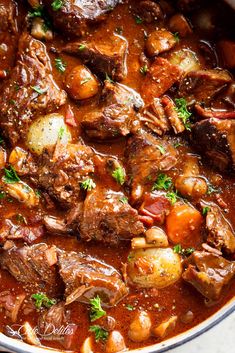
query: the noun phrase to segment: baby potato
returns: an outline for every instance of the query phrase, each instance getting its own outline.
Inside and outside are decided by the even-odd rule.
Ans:
[[[145,311],[139,311],[135,316],[133,321],[131,322],[130,327],[128,333],[129,338],[133,341],[136,342],[141,342],[146,340],[150,337],[151,329],[151,320],[147,312]]]
[[[177,65],[185,72],[183,73],[187,73],[191,71],[195,71],[200,69],[200,64],[199,60],[194,52],[188,49],[180,49],[180,50],[172,52],[169,56],[168,60],[172,63],[172,64]]]
[[[128,257],[129,260],[127,266],[127,274],[129,278],[131,283],[139,287],[146,288],[164,288],[172,284],[178,280],[181,276],[182,270],[181,260],[178,254],[174,253],[174,251],[170,248],[149,248],[147,249],[140,249],[131,251]]]
[[[80,100],[87,99],[92,97],[98,93],[99,87],[99,83],[96,77],[92,74],[88,68],[83,65],[79,65],[75,67],[67,74],[65,82],[66,89],[68,93],[73,99]]]
[[[39,155],[42,153],[44,148],[55,145],[59,138],[62,143],[66,143],[71,141],[71,135],[66,124],[65,124],[63,115],[55,113],[42,116],[35,120],[31,125],[28,131],[26,140],[26,144],[31,151]]]

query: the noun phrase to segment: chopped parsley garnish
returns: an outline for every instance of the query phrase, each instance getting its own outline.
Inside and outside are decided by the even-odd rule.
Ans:
[[[88,77],[84,79],[80,82],[81,85],[85,84],[91,80],[91,77]]]
[[[10,99],[9,102],[11,105],[16,105],[16,101],[14,99]]]
[[[63,0],[54,0],[51,5],[51,6],[54,12],[55,11],[56,11],[60,10],[63,5]]]
[[[47,91],[47,88],[43,89],[42,89],[38,86],[31,86],[32,89],[40,95],[41,95]]]
[[[37,197],[41,197],[41,192],[39,190],[35,190],[35,193]]]
[[[114,83],[114,81],[110,78],[108,74],[106,72],[105,76],[105,80],[111,83]]]
[[[90,178],[87,179],[80,183],[82,189],[89,191],[91,191],[94,187],[95,189],[96,185],[94,181]]]
[[[128,198],[124,196],[120,198],[119,201],[124,204],[127,204],[128,202]]]
[[[123,168],[121,167],[116,168],[113,172],[112,175],[112,176],[116,181],[118,183],[121,185],[123,185],[125,181],[125,172]]]
[[[136,14],[135,19],[136,24],[142,24],[143,23],[143,19],[139,16],[137,15]]]
[[[58,133],[58,138],[61,140],[65,132],[65,128],[62,126],[61,126]]]
[[[172,205],[174,205],[177,201],[178,197],[177,192],[171,191],[173,192],[168,192],[166,193],[166,197],[168,198]]]
[[[44,306],[44,307],[49,308],[55,304],[56,304],[56,300],[55,299],[51,299],[47,297],[44,293],[36,293],[31,295],[31,298],[35,300],[35,304],[34,302],[36,308],[39,309]]]
[[[29,11],[28,15],[30,18],[39,17],[43,17],[43,8],[42,6],[38,6],[38,7]]]
[[[156,145],[156,146],[159,150],[162,155],[164,155],[166,152],[165,148],[161,145]]]
[[[206,214],[210,211],[210,207],[207,206],[202,208],[202,214],[204,215],[208,215]]]
[[[4,191],[0,191],[0,199],[1,199],[5,198],[6,194]]]
[[[180,40],[178,31],[177,33],[176,31],[173,35],[177,43],[178,42],[180,41]]]
[[[139,69],[141,70],[139,70],[142,75],[146,75],[146,74],[148,70],[148,66],[146,65],[143,66]]]
[[[91,322],[95,321],[100,318],[106,315],[106,311],[105,311],[102,309],[100,297],[97,295],[95,298],[91,299],[90,298],[90,303],[91,307],[90,308],[90,312],[89,317],[90,315],[90,320]]]
[[[5,168],[4,167],[5,176],[3,177],[3,181],[8,184],[11,184],[16,183],[20,181],[20,179],[15,170],[14,167],[10,166],[9,169]]]
[[[183,98],[178,98],[180,99],[175,99],[176,109],[178,116],[182,121],[186,129],[190,131],[191,129],[191,127],[190,118],[192,114],[188,111],[187,107],[187,103],[185,99]]]
[[[57,70],[61,73],[64,73],[66,69],[66,63],[60,58],[55,58],[55,66]]]
[[[181,146],[183,146],[183,144],[179,142],[176,142],[172,145],[176,148],[177,148]]]
[[[86,45],[85,44],[81,44],[78,49],[80,51],[84,50],[86,47]]]
[[[172,185],[172,179],[165,174],[159,174],[157,179],[154,184],[152,188],[152,191],[157,190],[168,190]]]
[[[130,305],[131,304],[126,304],[126,309],[130,311],[131,311],[135,310],[134,306]]]
[[[21,214],[17,214],[16,213],[15,218],[18,223],[24,224],[27,224],[27,221],[25,217]]]
[[[188,256],[192,254],[195,250],[195,249],[191,247],[184,249],[182,248],[181,244],[178,244],[174,246],[173,249],[174,252],[179,254],[183,256]]]
[[[108,331],[104,330],[106,329],[101,328],[101,326],[97,325],[93,325],[92,327],[91,325],[89,331],[94,333],[95,335],[95,340],[97,341],[102,340],[100,341],[105,341],[108,337]]]
[[[208,194],[209,195],[213,193],[217,193],[220,192],[220,189],[215,187],[216,186],[211,185],[213,184],[208,183],[207,195]]]

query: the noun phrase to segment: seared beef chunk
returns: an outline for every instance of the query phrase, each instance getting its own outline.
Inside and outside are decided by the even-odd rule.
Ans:
[[[38,161],[38,172],[33,176],[35,184],[47,191],[50,196],[58,201],[63,207],[71,207],[78,200],[81,187],[80,186],[81,182],[88,178],[89,174],[94,173],[93,158],[93,153],[90,147],[82,144],[63,144],[58,142],[55,148],[51,150],[44,150]]]
[[[30,244],[40,237],[42,237],[44,233],[44,231],[43,226],[32,226],[20,225],[16,225],[13,223],[8,219],[6,219],[3,224],[3,225],[0,229],[0,245],[4,244],[6,240],[14,240],[21,239]]]
[[[185,261],[186,269],[183,275],[183,279],[188,282],[192,284],[199,292],[207,298],[211,300],[216,300],[220,297],[223,287],[232,279],[235,274],[235,262],[231,262],[218,255],[204,251],[194,251],[194,253]]]
[[[59,251],[58,256],[58,261],[60,270],[60,274],[65,284],[66,288],[65,292],[66,296],[66,305],[76,300],[82,302],[88,303],[90,299],[98,295],[107,306],[113,306],[125,296],[128,292],[128,290],[121,278],[120,274],[111,266],[104,263],[88,255],[80,253]]]
[[[53,20],[55,27],[60,31],[76,36],[80,36],[85,34],[89,27],[89,25],[99,22],[105,18],[105,14],[114,8],[119,2],[119,0],[101,0],[97,1],[89,0],[67,0],[62,2],[62,6],[56,10],[53,7],[53,0],[42,0],[41,3],[46,6],[46,8],[49,12]]]
[[[117,83],[115,84],[111,83],[106,80],[105,85],[98,108],[96,110],[85,115],[81,123],[81,124],[87,135],[91,138],[99,139],[100,140],[116,138],[120,136],[125,136],[131,132],[131,130],[138,126],[138,121],[135,110],[138,110],[143,104],[141,97],[134,91],[128,87]]]
[[[48,247],[45,243],[40,243],[35,245],[30,246],[26,246],[19,248],[14,247],[0,254],[0,264],[2,269],[8,270],[11,274],[16,280],[25,284],[25,288],[34,289],[38,291],[48,292],[52,295],[58,292],[59,287],[59,283],[56,269],[54,265],[57,261],[56,247]]]
[[[216,69],[211,70],[204,70],[192,71],[187,74],[181,81],[179,88],[179,95],[187,100],[188,103],[191,104],[197,102],[209,103],[215,95],[219,93],[222,89],[226,87],[226,85],[232,82],[232,78],[228,72],[224,70]]]
[[[141,113],[141,121],[151,130],[155,133],[161,136],[172,129],[173,129],[174,133],[178,134],[184,131],[185,127],[182,121],[179,117],[177,112],[175,103],[167,96],[163,96],[161,99],[155,98],[152,103],[146,106]]]
[[[131,207],[128,203],[123,203],[122,200],[124,196],[122,192],[114,192],[110,190],[100,189],[96,188],[88,194],[85,200],[80,226],[80,232],[81,238],[88,241],[92,240],[103,241],[101,242],[116,244],[120,239],[128,240],[135,236],[141,235],[144,231],[143,224],[138,219],[138,214],[136,210]]]
[[[208,207],[206,218],[206,227],[208,232],[207,241],[210,245],[214,247],[220,251],[223,251],[228,254],[233,254],[235,251],[235,235],[231,225],[227,220],[222,213],[221,209],[216,204],[201,202],[202,207]]]
[[[76,42],[65,45],[64,51],[70,54],[73,54],[79,57],[91,70],[91,71],[104,78],[108,75],[112,79],[118,81],[124,79],[127,73],[126,60],[128,44],[126,40],[122,37],[118,35],[112,35],[106,39],[104,43],[87,42]]]
[[[153,63],[150,67],[143,81],[141,88],[141,93],[143,98],[147,104],[151,104],[153,102],[154,98],[158,98],[162,96],[167,90],[171,88],[171,86],[179,80],[181,76],[181,71],[179,67],[170,63],[168,60],[158,57]]]
[[[128,170],[128,175],[131,181],[132,193],[132,197],[133,201],[140,199],[144,191],[144,185],[154,181],[159,171],[165,171],[169,170],[176,165],[177,161],[177,150],[172,147],[167,141],[158,139],[152,135],[142,131],[132,137],[128,141],[127,148],[125,152],[127,159]],[[160,152],[163,148],[164,153]]]
[[[2,32],[6,32],[10,31],[11,33],[15,33],[17,30],[16,13],[17,15],[17,7],[16,3],[12,0],[11,0],[3,1],[5,0],[0,0],[0,20],[1,18],[0,25],[0,33]]]
[[[159,4],[157,4],[153,1],[148,0],[144,0],[137,3],[137,5],[136,12],[144,22],[149,23],[151,23],[155,21],[163,20],[164,16],[161,8]]]
[[[78,326],[70,322],[70,310],[67,310],[64,302],[59,302],[46,311],[42,312],[38,320],[38,328],[40,337],[47,341],[59,341],[66,349],[70,349],[74,339],[77,335]]]
[[[66,99],[66,94],[58,88],[52,77],[51,72],[50,60],[46,52],[46,48],[42,42],[34,39],[25,33],[20,39],[17,62],[16,66],[11,72],[9,79],[5,81],[2,87],[4,94],[0,96],[1,116],[1,120],[0,125],[6,135],[10,140],[12,144],[16,144],[20,137],[24,137],[30,123],[37,115],[54,111],[60,106],[64,104]]]
[[[198,122],[193,126],[192,131],[192,141],[195,146],[198,150],[200,152],[208,158],[208,162],[214,165],[221,170],[234,170],[235,164],[235,120],[229,119],[222,120],[213,118]]]
[[[9,318],[10,318],[13,323],[17,321],[17,317],[20,309],[23,303],[25,298],[25,294],[22,294],[18,295],[10,293],[10,291],[5,291],[0,293],[0,307],[1,311],[3,308],[5,311],[5,315]]]

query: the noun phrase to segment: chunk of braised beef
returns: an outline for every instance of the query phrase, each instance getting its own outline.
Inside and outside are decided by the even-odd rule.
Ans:
[[[45,5],[53,21],[55,28],[60,31],[69,35],[78,36],[84,35],[87,31],[91,25],[95,24],[100,22],[106,18],[105,14],[109,12],[121,1],[117,0],[101,0],[97,1],[89,0],[82,0],[78,1],[68,0],[62,3],[62,5],[59,9],[55,11],[52,5],[54,0],[42,0],[41,4]]]
[[[89,255],[86,255],[82,253],[59,251],[58,256],[58,263],[60,271],[60,274],[65,284],[66,306],[74,301],[89,303],[89,300],[99,295],[103,303],[108,306],[115,306],[128,292],[128,290],[121,278],[121,276],[117,270],[111,266]]]
[[[86,64],[91,70],[91,71],[104,78],[108,75],[112,79],[116,81],[120,81],[126,77],[127,72],[126,61],[128,46],[128,44],[125,38],[115,34],[105,39],[105,43],[85,42],[75,42],[67,44],[64,48],[63,51],[67,53],[72,54],[79,57],[85,65]]]
[[[17,5],[15,1],[11,0],[6,0],[8,1],[1,0],[0,3],[0,16],[1,20],[0,25],[0,32],[8,32],[8,31],[14,34],[17,30],[17,20],[16,22],[17,15],[16,17],[17,11]]]
[[[164,15],[162,11],[161,6],[154,1],[148,0],[143,0],[145,1],[140,1],[137,5],[135,12],[143,21],[147,23],[151,23],[157,21],[161,21],[164,19]]]
[[[152,103],[146,106],[142,111],[140,120],[151,130],[158,135],[161,136],[173,129],[174,133],[177,134],[182,133],[185,129],[183,122],[179,117],[176,108],[176,106],[172,99],[165,95],[161,98],[155,98]]]
[[[61,289],[60,287],[61,283],[59,280],[57,271],[55,265],[57,261],[57,255],[55,246],[50,247],[43,243],[39,243],[31,246],[26,246],[19,248],[14,247],[1,253],[0,256],[0,264],[2,269],[8,270],[13,277],[18,281],[26,285],[25,289],[32,291],[40,291],[46,292],[52,295],[57,294]]]
[[[13,294],[9,292],[11,291],[5,291],[0,293],[0,306],[1,310],[4,309],[6,317],[7,316],[14,324],[17,320],[19,311],[20,310],[26,296],[25,294]]]
[[[106,243],[116,244],[121,240],[129,240],[133,237],[140,235],[144,232],[143,224],[138,219],[138,212],[128,204],[128,202],[123,201],[125,195],[121,192],[116,192],[97,187],[88,194],[84,202],[83,213],[80,222],[80,234],[81,238],[87,241],[94,240]]]
[[[223,214],[221,208],[215,204],[202,202],[201,203],[202,207],[209,207],[206,216],[206,228],[208,233],[207,238],[207,243],[220,251],[222,251],[229,255],[235,253],[235,235],[233,229],[231,225],[228,221]]]
[[[232,82],[232,77],[227,71],[219,69],[212,69],[210,70],[206,70],[190,71],[187,75],[183,77],[180,83],[178,92],[180,96],[186,99],[189,104],[197,103],[203,103],[207,104],[223,89],[230,83]]]
[[[207,158],[208,162],[216,167],[220,170],[234,170],[235,164],[235,142],[234,138],[235,132],[235,120],[231,119],[224,119],[224,120],[213,118],[209,118],[196,123],[192,129],[192,142],[195,146],[199,152]]]
[[[14,224],[11,220],[7,219],[6,219],[0,229],[0,244],[2,245],[8,240],[22,240],[29,244],[30,244],[36,240],[44,235],[44,231],[43,226],[36,226],[18,225]]]
[[[231,262],[216,254],[203,251],[194,251],[192,255],[185,261],[185,266],[186,268],[183,274],[183,279],[188,282],[192,284],[201,294],[210,300],[218,300],[221,295],[223,289],[235,275],[235,262]]]
[[[91,148],[81,143],[75,144],[63,144],[58,142],[55,148],[44,150],[38,161],[38,170],[32,177],[37,186],[45,190],[51,197],[59,202],[61,206],[67,208],[72,206],[78,201],[81,188],[80,183],[87,178],[94,172],[93,157],[93,152]]]
[[[66,96],[65,92],[59,89],[53,78],[49,57],[47,53],[45,45],[41,42],[32,38],[27,34],[23,34],[20,39],[16,65],[12,70],[9,79],[5,80],[1,90],[5,93],[0,96],[1,114],[1,120],[0,125],[4,133],[10,140],[13,145],[18,141],[20,137],[25,138],[25,134],[30,123],[37,115],[54,111],[66,102]]]
[[[133,90],[126,86],[118,83],[111,83],[106,80],[103,92],[97,109],[89,113],[85,114],[81,123],[82,128],[89,137],[101,140],[110,139],[128,135],[132,130],[138,128],[138,119],[136,112],[143,104],[140,95]]]
[[[127,170],[132,190],[131,194],[133,202],[139,200],[142,196],[146,185],[154,182],[159,171],[168,171],[175,166],[177,162],[177,150],[164,139],[159,139],[150,134],[143,131],[141,131],[128,139],[125,153],[127,160]]]
[[[67,349],[70,349],[73,342],[77,333],[78,326],[72,323],[70,317],[70,310],[67,309],[64,302],[59,302],[47,310],[41,313],[38,319],[38,329],[40,337],[43,337],[43,340],[48,341],[57,341]]]
[[[172,64],[166,59],[157,57],[150,67],[142,83],[141,88],[141,94],[144,100],[147,104],[151,104],[155,98],[159,98],[177,82],[178,82],[182,74],[181,69],[177,66]]]

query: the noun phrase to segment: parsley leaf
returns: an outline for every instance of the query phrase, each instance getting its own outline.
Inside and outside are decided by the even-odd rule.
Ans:
[[[6,194],[4,191],[0,191],[0,199],[1,199],[5,198]]]
[[[208,215],[206,214],[210,211],[210,207],[206,207],[208,206],[202,208],[202,214],[204,215]]]
[[[120,198],[119,201],[124,204],[127,204],[128,202],[128,198],[124,196]]]
[[[148,71],[148,67],[146,64],[139,69],[141,70],[139,70],[142,75],[146,75],[146,74]]]
[[[41,95],[47,91],[47,88],[43,89],[42,89],[38,86],[31,86],[32,89],[40,95]]]
[[[152,188],[152,191],[157,190],[168,190],[172,185],[172,179],[165,174],[159,174],[157,179],[154,184]]]
[[[58,11],[63,5],[63,0],[54,0],[51,4],[51,6],[53,10],[54,11]]]
[[[178,244],[174,246],[173,249],[174,252],[179,254],[183,256],[188,256],[192,254],[195,250],[195,249],[191,247],[184,249],[182,248],[181,244]]]
[[[142,24],[143,23],[143,19],[139,16],[137,15],[136,14],[135,19],[136,24]]]
[[[30,10],[28,14],[29,18],[39,17],[43,17],[43,8],[42,6],[38,6],[38,7],[31,10]]]
[[[55,66],[57,70],[61,73],[64,73],[66,69],[66,61],[65,63],[62,59],[58,57],[59,58],[55,58]]]
[[[100,297],[97,295],[98,296],[90,300],[90,306],[91,304],[90,313],[90,318],[91,322],[92,322],[106,315],[106,311],[105,311],[102,309]]]
[[[162,155],[164,155],[166,152],[165,148],[161,145],[156,145],[156,146],[159,150]]]
[[[187,103],[185,99],[183,98],[178,98],[180,99],[175,99],[176,108],[175,108],[177,112],[178,116],[183,122],[184,126],[185,126],[186,130],[191,130],[191,127],[190,118],[192,114],[188,111],[187,107]]]
[[[221,190],[218,188],[217,188],[213,185],[209,183],[208,184],[207,194],[209,195],[213,193],[219,193]]]
[[[166,195],[166,199],[167,197],[173,206],[177,201],[178,197],[177,192],[171,191],[173,192],[167,192]]]
[[[126,304],[126,308],[128,311],[132,311],[135,310],[134,306],[129,304]]]
[[[123,168],[121,167],[116,168],[113,172],[112,175],[112,176],[117,182],[118,183],[121,185],[123,185],[125,181],[125,172]]]
[[[176,32],[172,35],[174,36],[176,42],[179,42],[180,41],[179,34],[180,33]]]
[[[94,187],[95,189],[96,185],[94,181],[91,179],[89,178],[80,183],[82,189],[89,191],[91,191]]]
[[[111,83],[114,83],[114,81],[110,78],[108,74],[106,72],[105,76],[105,80]]]
[[[56,304],[56,300],[55,299],[51,299],[47,297],[44,293],[36,293],[31,295],[31,298],[35,300],[35,306],[37,309],[41,309],[42,306],[49,308],[55,304]]]
[[[91,77],[87,77],[81,81],[80,84],[82,85],[90,81],[91,79]]]
[[[61,140],[65,132],[65,128],[62,126],[61,126],[58,132],[58,138]]]
[[[8,184],[12,184],[20,181],[20,179],[15,170],[14,167],[10,166],[9,169],[4,168],[5,176],[3,177],[3,181]]]
[[[94,333],[95,335],[95,340],[98,341],[100,340],[105,341],[108,337],[108,331],[107,331],[99,326],[100,325],[93,325],[92,327],[91,325],[89,331]]]
[[[86,47],[86,45],[85,44],[81,44],[78,49],[80,51],[84,50]]]

